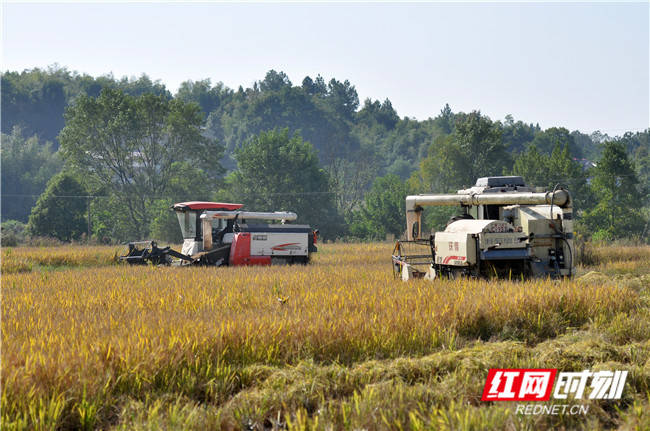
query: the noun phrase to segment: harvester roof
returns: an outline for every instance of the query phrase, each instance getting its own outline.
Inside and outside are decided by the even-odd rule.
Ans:
[[[187,202],[183,202],[174,204],[172,208],[177,211],[200,210],[212,210],[231,211],[239,209],[244,206],[243,204],[227,203],[207,202],[203,201],[191,201]]]

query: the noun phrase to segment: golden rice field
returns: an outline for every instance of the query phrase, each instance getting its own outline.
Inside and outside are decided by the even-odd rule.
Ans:
[[[2,249],[1,270],[3,275],[13,273],[29,272],[40,269],[48,269],[60,267],[80,267],[103,266],[117,263],[117,257],[122,252],[124,247],[94,246],[68,246],[42,247],[14,247]]]
[[[187,268],[130,267],[114,264],[115,247],[14,248],[2,250],[2,429],[446,429],[650,429],[650,247],[589,248],[588,264],[573,281],[540,280],[524,282],[466,280],[403,283],[393,279],[389,261],[392,244],[324,244],[310,265],[289,267]],[[509,403],[480,402],[488,368],[620,369],[630,371],[621,402],[589,401],[590,413],[585,416],[517,416]]]

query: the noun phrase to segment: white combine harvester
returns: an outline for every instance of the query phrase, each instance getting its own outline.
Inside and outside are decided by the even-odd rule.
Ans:
[[[297,263],[308,263],[312,252],[317,252],[316,244],[318,232],[307,225],[294,225],[287,223],[298,219],[294,212],[260,212],[240,211],[242,204],[238,204],[194,201],[179,203],[172,206],[178,218],[184,240],[181,253],[177,252],[168,247],[158,248],[154,241],[136,242],[129,243],[129,253],[120,259],[131,264],[145,264],[149,262],[154,264],[207,265],[221,266],[286,264]]]
[[[557,187],[552,191],[541,191],[526,186],[522,177],[514,176],[479,178],[473,188],[460,190],[455,194],[431,194],[408,196],[406,200],[406,240],[397,241],[392,258],[394,273],[404,280],[416,278],[434,279],[441,276],[452,278],[460,276],[517,278],[542,277],[570,277],[574,272],[572,205],[571,197],[568,191]],[[443,232],[422,233],[422,213],[425,206],[458,206],[462,214],[452,218]]]

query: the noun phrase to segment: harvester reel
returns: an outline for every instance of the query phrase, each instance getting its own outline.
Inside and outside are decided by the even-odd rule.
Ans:
[[[135,265],[141,265],[150,264],[158,266],[162,265],[167,266],[171,265],[174,257],[191,262],[194,260],[190,257],[172,250],[170,246],[168,246],[160,249],[155,241],[140,241],[138,242],[132,242],[128,243],[128,253],[124,256],[120,256],[120,261],[125,261],[130,264]]]
[[[434,254],[431,239],[425,240],[398,240],[395,245],[392,256],[392,262],[393,274],[395,278],[400,278],[404,281],[414,278],[424,278],[431,279],[435,278],[435,272],[432,267]]]

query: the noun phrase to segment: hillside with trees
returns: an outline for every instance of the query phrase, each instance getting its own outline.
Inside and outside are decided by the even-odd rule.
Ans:
[[[26,224],[27,235],[77,239],[86,232],[89,213],[92,239],[103,243],[154,237],[166,241],[179,240],[178,226],[168,207],[177,201],[218,199],[242,202],[254,210],[293,210],[302,220],[320,228],[326,239],[344,238],[375,239],[402,232],[404,196],[409,193],[451,192],[474,183],[476,177],[505,174],[522,175],[530,185],[553,188],[557,183],[569,188],[574,194],[578,234],[599,239],[635,238],[648,241],[650,162],[649,130],[611,137],[599,132],[588,134],[559,126],[543,129],[537,124],[517,121],[510,114],[502,120],[491,119],[480,111],[456,112],[447,104],[432,118],[420,120],[399,116],[389,99],[360,101],[353,82],[310,75],[294,84],[284,72],[272,70],[250,87],[229,88],[209,80],[183,82],[174,95],[160,82],[143,75],[137,78],[94,77],[54,67],[2,73],[2,228]],[[64,230],[58,221],[48,226],[48,211],[64,211],[71,224]],[[444,211],[427,221],[433,225],[443,222],[448,216]],[[61,204],[62,199],[79,200],[78,204]]]

